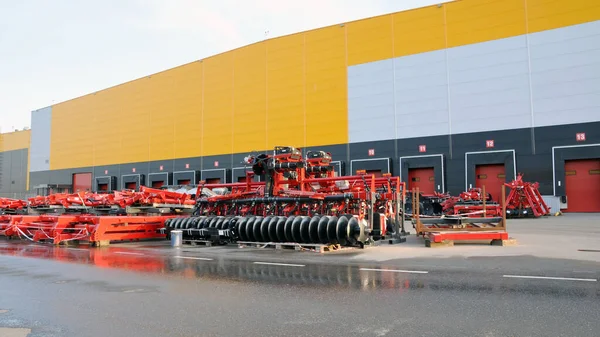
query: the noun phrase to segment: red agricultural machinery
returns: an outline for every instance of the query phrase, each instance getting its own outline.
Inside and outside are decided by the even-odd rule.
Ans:
[[[304,159],[300,150],[292,147],[276,147],[272,154],[251,155],[246,158],[245,164],[251,167],[245,183],[217,184],[199,184],[197,191],[196,209],[193,217],[180,217],[166,220],[167,237],[172,230],[182,230],[184,240],[220,239],[225,242],[321,245],[355,246],[360,247],[384,239],[394,242],[404,242],[403,220],[400,216],[405,195],[405,187],[398,177],[387,176],[376,178],[363,172],[352,176],[336,177],[331,164],[331,154],[321,151],[308,152]],[[261,182],[251,182],[254,175],[262,176]]]
[[[273,152],[247,156],[245,163],[249,169],[245,183],[215,184],[199,183],[194,191],[179,192],[141,187],[139,192],[127,190],[105,194],[87,193],[59,193],[31,198],[26,202],[5,202],[17,210],[19,206],[25,211],[23,215],[4,215],[0,217],[0,235],[26,238],[33,241],[48,241],[56,244],[72,241],[88,241],[96,245],[103,245],[115,241],[170,237],[173,230],[181,230],[184,239],[209,242],[272,243],[360,247],[384,240],[393,243],[405,241],[404,220],[401,216],[405,197],[405,186],[398,177],[387,175],[377,178],[364,172],[352,176],[336,177],[331,161],[331,154],[321,151],[310,151],[303,157],[301,150],[291,147],[276,147]],[[252,182],[254,176],[261,176],[261,182]]]
[[[0,198],[0,214],[18,214],[26,212],[27,206],[27,202],[23,200],[7,198]]]
[[[512,190],[507,197],[507,208],[506,212],[508,217],[540,217],[550,214],[550,208],[543,199],[538,189],[540,183],[532,183],[523,181],[523,174],[519,174],[515,180],[504,185]]]
[[[87,241],[95,245],[105,245],[113,241],[125,241],[156,238],[165,238],[161,231],[166,220],[181,213],[192,213],[195,202],[190,195],[162,190],[153,189],[142,187],[140,192],[128,191],[115,192],[111,194],[82,193],[68,194],[59,193],[46,196],[38,196],[29,199],[28,203],[21,201],[26,205],[24,214],[0,215],[0,235],[25,238],[35,242],[46,241],[56,244],[65,243],[71,241]]]

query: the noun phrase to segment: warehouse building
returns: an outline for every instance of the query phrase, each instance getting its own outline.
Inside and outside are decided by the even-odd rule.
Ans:
[[[48,184],[78,190],[101,190],[209,182],[235,182],[245,178],[242,160],[250,152],[272,151],[274,146],[294,146],[305,150],[331,151],[338,174],[351,174],[361,169],[376,174],[392,173],[425,192],[449,192],[455,195],[469,188],[484,185],[497,200],[502,182],[513,180],[520,171],[528,181],[539,181],[541,192],[553,208],[575,212],[600,210],[600,2],[585,0],[461,0],[312,30],[256,43],[32,112],[31,141],[22,139],[26,133],[3,136],[18,139],[4,146],[1,191],[5,194]],[[10,166],[10,177],[6,176],[5,166]]]

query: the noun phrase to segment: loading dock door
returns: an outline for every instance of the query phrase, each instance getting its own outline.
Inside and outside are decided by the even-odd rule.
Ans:
[[[376,178],[381,177],[382,177],[382,171],[380,170],[366,170],[366,175],[371,176],[369,175],[374,175]]]
[[[73,178],[72,182],[73,186],[73,190],[74,192],[78,192],[91,191],[92,187],[92,174],[90,173],[75,173],[77,174],[73,174]]]
[[[152,181],[152,185],[151,187],[156,189],[160,189],[165,183],[164,181]]]
[[[219,178],[208,178],[210,179],[206,179],[206,184],[219,184],[221,183],[221,179]]]
[[[408,176],[409,180],[408,185],[408,189],[411,190],[418,187],[420,192],[424,194],[433,194],[435,190],[435,172],[433,167],[428,168],[419,168],[409,169]]]
[[[495,164],[491,165],[476,165],[476,187],[481,188],[485,186],[486,193],[491,194],[492,200],[496,202],[500,202],[501,196],[501,191],[502,187],[505,182],[506,178],[505,172],[505,168],[504,164]]]
[[[240,176],[239,178],[238,176],[237,182],[240,183],[245,183],[247,180],[248,179],[244,176]]]
[[[563,211],[568,212],[600,212],[600,159],[594,159],[592,160],[574,160],[565,162],[565,187],[567,198],[567,204],[568,208]]]

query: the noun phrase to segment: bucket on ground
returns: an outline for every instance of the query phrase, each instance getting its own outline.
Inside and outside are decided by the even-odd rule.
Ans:
[[[171,246],[174,247],[178,247],[182,245],[182,231],[180,230],[173,230],[170,232],[171,238]]]

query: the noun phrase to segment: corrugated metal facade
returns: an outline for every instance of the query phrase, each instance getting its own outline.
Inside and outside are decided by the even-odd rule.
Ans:
[[[345,164],[347,173],[359,166],[386,165],[389,171],[404,176],[409,166],[434,164],[444,168],[436,174],[436,189],[459,193],[473,181],[475,162],[504,160],[508,171],[522,171],[532,180],[540,180],[543,193],[561,195],[559,183],[561,162],[553,154],[555,146],[592,145],[600,143],[600,2],[581,0],[464,0],[337,25],[264,41],[52,106],[34,113],[31,156],[31,181],[70,184],[74,172],[91,172],[95,176],[168,171],[235,169],[247,151],[271,149],[274,145],[291,145],[307,149],[331,150],[335,158]],[[586,132],[586,143],[577,142],[574,134]],[[485,148],[486,140],[495,140],[494,149]]]

